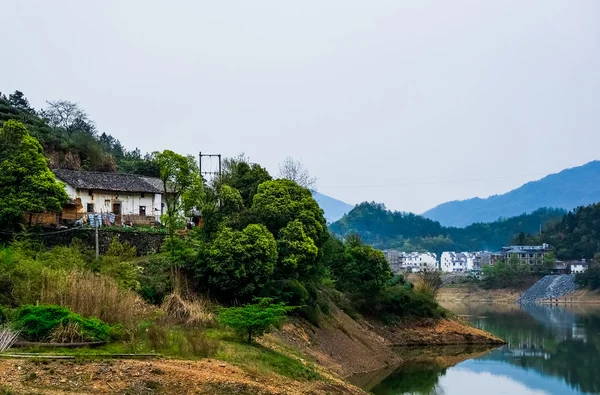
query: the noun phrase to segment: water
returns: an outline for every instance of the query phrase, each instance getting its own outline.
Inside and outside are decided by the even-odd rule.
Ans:
[[[548,394],[567,395],[600,393],[600,307],[531,305],[527,306],[509,305],[477,305],[445,306],[458,314],[466,317],[476,326],[503,338],[509,343],[505,346],[490,351],[465,346],[461,348],[397,350],[408,361],[391,373],[387,372],[377,379],[373,379],[362,387],[377,395],[416,394],[440,395],[499,394]]]

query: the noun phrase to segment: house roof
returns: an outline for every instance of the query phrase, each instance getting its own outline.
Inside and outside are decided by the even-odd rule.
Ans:
[[[132,192],[157,193],[163,193],[160,179],[130,174],[77,171],[65,169],[57,169],[53,171],[57,178],[77,189],[91,189],[111,191]]]

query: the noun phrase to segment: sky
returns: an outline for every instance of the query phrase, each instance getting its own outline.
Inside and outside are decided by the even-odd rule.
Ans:
[[[264,1],[95,1],[3,1],[0,22],[2,57],[0,64],[0,92],[23,91],[35,108],[43,107],[47,99],[78,101],[101,131],[115,136],[129,149],[138,147],[145,152],[167,149],[196,156],[199,151],[234,156],[242,152],[276,175],[279,163],[289,156],[299,159],[318,180],[318,191],[352,204],[376,200],[395,210],[422,212],[445,201],[503,193],[544,175],[600,158],[600,2],[593,0],[402,1],[398,0]]]

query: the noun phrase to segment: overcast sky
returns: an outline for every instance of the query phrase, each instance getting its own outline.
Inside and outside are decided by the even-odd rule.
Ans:
[[[169,149],[190,155],[202,151],[232,156],[243,152],[276,174],[278,165],[287,155],[300,159],[317,179],[320,192],[354,204],[368,199],[383,202],[391,209],[420,212],[446,201],[506,192],[530,180],[600,158],[600,0],[398,1],[194,1],[3,1],[0,13],[1,58],[0,65],[0,92],[23,91],[37,109],[47,100],[65,99],[79,102],[102,131],[114,135],[128,148],[138,147],[143,151]]]

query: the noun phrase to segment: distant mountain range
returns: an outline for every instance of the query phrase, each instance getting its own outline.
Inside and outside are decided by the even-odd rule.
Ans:
[[[354,206],[339,200],[320,193],[313,190],[313,196],[319,205],[324,211],[324,215],[328,223],[334,222],[341,218],[342,216],[351,210]]]
[[[437,206],[423,213],[424,217],[440,222],[443,226],[464,227],[477,222],[491,222],[501,218],[506,218],[532,212],[541,207],[550,207],[570,210],[574,208],[600,202],[600,161],[593,161],[581,166],[567,169],[555,174],[549,175],[537,181],[529,182],[516,189],[504,194],[491,196],[485,199],[479,198],[448,202]]]

